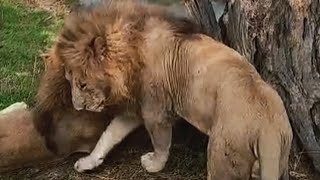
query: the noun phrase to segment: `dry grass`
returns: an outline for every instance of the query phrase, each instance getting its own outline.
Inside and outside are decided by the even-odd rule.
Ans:
[[[52,13],[54,15],[63,15],[69,11],[68,5],[69,5],[74,1],[70,0],[23,0],[26,4],[32,7],[33,7],[45,10]]]
[[[185,179],[192,180],[201,180],[206,178],[206,164],[205,139],[203,136],[193,129],[190,135],[183,136],[181,135],[175,134],[174,143],[171,152],[171,157],[165,169],[161,173],[150,174],[145,171],[140,164],[140,156],[152,150],[152,146],[145,130],[142,128],[132,134],[121,144],[109,154],[102,165],[94,171],[87,173],[78,173],[73,169],[73,165],[78,158],[85,155],[83,154],[76,154],[66,159],[64,159],[54,163],[43,163],[43,164],[31,167],[27,167],[12,171],[5,172],[0,175],[0,180],[19,180],[24,179],[41,180],[45,179],[56,180],[80,180],[85,179],[104,180],[153,180],[181,180]],[[192,128],[188,127],[178,126],[181,128]],[[181,129],[176,129],[175,132],[181,131]],[[202,142],[197,139],[205,140]],[[186,138],[190,141],[185,141]]]
[[[289,170],[290,178],[290,179],[295,180],[316,180],[320,179],[320,175],[314,171],[313,167],[312,166],[312,161],[308,159],[305,155],[306,155],[306,152],[300,151],[293,147],[292,150],[293,148],[291,155],[289,164],[290,172]]]

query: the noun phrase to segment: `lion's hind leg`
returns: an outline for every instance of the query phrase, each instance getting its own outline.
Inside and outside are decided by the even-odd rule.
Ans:
[[[246,161],[237,154],[232,147],[232,145],[228,144],[228,140],[224,137],[220,136],[215,136],[211,135],[209,138],[209,141],[207,149],[208,154],[207,167],[207,174],[208,172],[207,179],[210,180],[236,180],[249,179],[250,177],[252,164],[250,162]],[[218,132],[214,134],[219,134]]]

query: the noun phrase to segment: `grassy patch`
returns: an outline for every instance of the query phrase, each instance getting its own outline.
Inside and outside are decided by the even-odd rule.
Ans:
[[[39,56],[40,54],[53,39],[55,34],[61,25],[62,21],[52,16],[48,12],[31,8],[18,1],[8,0],[0,0],[0,109],[1,109],[17,101],[24,101],[32,105],[40,71],[42,70],[42,63]]]
[[[32,2],[34,1],[22,0],[0,0],[0,110],[17,101],[24,101],[31,105],[34,103],[34,96],[38,85],[39,75],[42,69],[42,63],[39,56],[44,49],[48,46],[53,39],[56,33],[62,24],[62,19],[53,15],[46,11],[28,6],[23,2]],[[165,4],[169,4],[172,0],[151,0],[151,1]],[[67,5],[69,5],[75,2],[75,0],[67,0],[63,2]]]

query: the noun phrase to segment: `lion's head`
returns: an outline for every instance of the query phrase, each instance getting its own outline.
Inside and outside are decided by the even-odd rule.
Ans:
[[[72,102],[75,109],[80,110],[87,110],[97,112],[102,111],[106,106],[110,105],[119,104],[131,98],[133,93],[131,90],[138,76],[137,73],[141,67],[141,63],[139,63],[139,56],[137,52],[136,47],[139,38],[136,34],[134,26],[139,22],[132,21],[132,17],[121,17],[119,21],[114,21],[115,17],[110,17],[109,14],[101,14],[99,10],[91,12],[84,11],[82,12],[76,12],[70,15],[66,18],[64,27],[59,37],[57,44],[57,53],[64,65],[65,75],[71,86],[72,98]]]
[[[74,49],[74,51],[79,50],[79,56],[71,56],[70,57],[68,53],[64,53],[66,49],[60,49],[61,55],[64,61],[65,77],[69,82],[71,87],[72,101],[73,105],[76,110],[87,110],[92,111],[99,112],[103,110],[107,102],[107,98],[109,98],[112,96],[111,87],[112,81],[105,68],[103,68],[105,63],[101,63],[105,59],[106,45],[104,37],[93,37],[91,41],[88,46],[81,49]]]
[[[72,101],[73,105],[76,110],[86,110],[100,112],[103,110],[105,102],[106,102],[106,96],[108,96],[110,89],[108,85],[105,81],[95,81],[97,80],[91,78],[86,75],[82,75],[84,73],[78,70],[66,70],[66,78],[70,83],[72,91]]]
[[[92,148],[106,126],[118,111],[117,106],[109,106],[106,110],[99,113],[85,111],[76,111],[73,107],[71,92],[71,87],[69,82],[66,78],[72,79],[71,78],[65,68],[64,64],[61,59],[59,49],[56,43],[42,55],[45,70],[42,75],[37,94],[36,104],[30,111],[34,125],[34,127],[40,135],[44,138],[46,147],[52,152],[59,155],[65,154],[74,151]],[[76,71],[75,74],[79,73],[81,71]]]
[[[121,1],[112,1],[112,3],[94,8],[90,10],[78,10],[68,15],[65,21],[64,27],[59,37],[57,45],[57,54],[64,64],[66,79],[70,82],[72,91],[72,99],[74,107],[79,110],[84,109],[98,112],[108,105],[115,104],[122,104],[123,102],[134,101],[139,89],[140,71],[144,67],[143,52],[144,34],[147,28],[146,23],[155,19],[166,22],[167,26],[176,34],[186,34],[200,32],[200,29],[187,18],[177,16],[173,13],[168,11],[162,6],[148,5],[144,5],[134,1],[125,0]]]

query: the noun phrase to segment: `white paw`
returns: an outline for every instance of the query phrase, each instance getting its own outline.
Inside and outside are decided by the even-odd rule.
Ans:
[[[19,102],[12,104],[4,109],[0,111],[0,114],[4,114],[12,112],[19,109],[27,109],[28,107],[28,105],[24,102]]]
[[[161,171],[164,167],[166,163],[167,159],[167,156],[156,156],[154,152],[150,152],[142,156],[141,157],[141,163],[144,169],[145,168],[149,173],[153,173]]]
[[[81,172],[80,173],[88,170],[92,170],[102,164],[103,160],[102,158],[98,159],[100,158],[96,158],[89,156],[85,156],[87,157],[81,158],[75,163],[74,168],[77,172]]]

